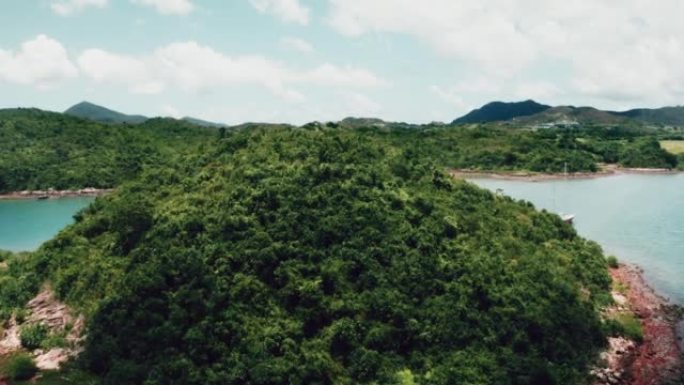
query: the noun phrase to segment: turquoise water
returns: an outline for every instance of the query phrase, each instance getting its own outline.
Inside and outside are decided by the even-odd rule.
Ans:
[[[666,175],[634,175],[630,174],[583,180],[564,180],[539,182],[509,181],[490,179],[475,179],[470,181],[491,190],[502,189],[504,194],[534,203],[536,207],[556,212],[576,215],[575,226],[580,234],[601,244],[606,252],[617,256],[619,260],[637,264],[644,269],[646,278],[657,290],[677,303],[684,304],[684,174]]]
[[[42,243],[52,238],[62,229],[73,221],[73,215],[77,212],[91,203],[95,198],[81,197],[65,198],[45,200],[0,200],[0,249],[12,251],[29,251],[37,249]]]

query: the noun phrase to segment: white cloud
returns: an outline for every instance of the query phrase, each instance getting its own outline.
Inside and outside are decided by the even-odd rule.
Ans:
[[[310,10],[301,4],[299,0],[249,0],[252,5],[258,12],[263,13],[271,14],[288,23],[296,23],[302,25],[307,25],[310,20]]]
[[[326,87],[378,87],[387,83],[368,70],[349,67],[340,67],[330,64],[325,64],[310,70],[298,70],[290,68],[279,62],[262,56],[228,56],[207,46],[203,46],[195,42],[180,42],[157,48],[151,55],[139,56],[130,56],[94,49],[83,52],[78,59],[79,66],[84,74],[96,82],[125,85],[133,93],[159,93],[171,87],[193,92],[204,92],[219,88],[245,84],[260,85],[282,99],[295,102],[304,100],[304,96],[291,87],[299,85],[308,85]]]
[[[461,1],[453,0],[425,0],[418,2],[411,0],[329,0],[330,10],[328,21],[333,28],[343,35],[355,37],[379,32],[406,35],[423,42],[444,58],[451,58],[470,70],[499,82],[513,82],[519,85],[505,89],[525,91],[551,97],[559,94],[549,79],[565,80],[568,93],[574,93],[577,98],[595,98],[608,104],[629,100],[634,102],[667,103],[681,101],[684,96],[684,26],[681,22],[681,0],[660,0],[657,7],[647,0],[626,0],[618,2],[611,0],[516,0]],[[538,69],[546,65],[555,67],[543,76]],[[526,86],[519,79],[532,79]]]
[[[285,49],[294,51],[302,53],[310,53],[314,52],[314,47],[310,43],[305,40],[299,38],[291,37],[285,37],[280,40],[280,46]]]
[[[174,106],[168,105],[163,105],[160,110],[161,110],[162,116],[169,117],[171,117],[175,119],[179,119],[183,118],[183,114],[176,108]]]
[[[91,79],[99,83],[124,83],[133,93],[146,94],[156,94],[164,91],[165,85],[160,81],[155,79],[147,65],[142,61],[132,57],[110,53],[106,51],[98,49],[90,49],[83,52],[77,59],[78,65],[82,72]]]
[[[7,51],[0,49],[0,81],[25,85],[31,85],[41,88],[48,88],[62,81],[78,76],[78,70],[70,60],[66,50],[59,42],[44,35],[39,35],[34,39],[23,43],[19,52]]]
[[[347,116],[374,116],[381,111],[382,107],[380,104],[370,98],[366,95],[356,92],[347,92],[342,94],[342,98],[345,103],[345,111]]]
[[[86,8],[91,7],[100,8],[104,8],[107,4],[109,0],[67,0],[65,1],[55,1],[51,3],[51,9],[57,14],[61,16],[69,16],[77,13],[82,11]]]
[[[140,5],[147,6],[155,8],[158,12],[164,15],[181,15],[181,16],[190,14],[195,8],[193,3],[189,0],[131,0],[132,3]]]
[[[373,73],[367,70],[350,67],[340,67],[327,63],[309,71],[305,72],[300,75],[295,75],[294,78],[306,83],[310,83],[322,86],[336,86],[359,87],[374,87],[387,85],[386,81],[378,77]]]

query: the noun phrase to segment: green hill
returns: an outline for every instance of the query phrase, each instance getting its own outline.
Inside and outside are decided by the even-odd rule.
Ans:
[[[500,197],[462,181],[456,181],[403,148],[392,145],[383,137],[352,130],[273,128],[229,132],[226,138],[201,152],[144,172],[141,178],[125,184],[78,215],[76,222],[30,257],[10,260],[7,272],[0,271],[0,306],[6,309],[23,304],[47,279],[59,296],[88,315],[87,343],[79,363],[111,384],[586,384],[588,367],[605,341],[597,308],[608,300],[610,281],[599,246],[581,238],[555,215],[536,211],[530,204]]]
[[[185,117],[181,119],[181,120],[194,124],[198,126],[208,127],[219,128],[228,128],[229,126],[225,124],[221,123],[217,123],[204,120],[190,117]]]
[[[476,109],[461,117],[454,120],[452,124],[475,123],[482,123],[504,121],[519,117],[533,115],[546,110],[551,106],[540,104],[532,100],[526,101],[509,103],[503,102],[491,102],[478,109]]]
[[[618,115],[623,116],[640,121],[653,124],[657,124],[677,126],[684,126],[684,107],[680,106],[675,107],[666,107],[655,109],[635,109],[617,113]]]
[[[97,105],[85,101],[71,107],[64,112],[67,115],[83,118],[102,123],[123,123],[138,124],[146,121],[148,118],[144,116],[136,115],[128,115]]]
[[[556,126],[570,126],[577,125],[581,126],[592,125],[606,126],[630,123],[630,119],[620,115],[590,107],[559,106],[546,109],[545,111],[529,116],[511,119],[513,123],[531,126],[543,125]]]
[[[61,114],[32,109],[0,110],[0,193],[21,190],[82,188],[86,187],[107,188],[116,186],[137,176],[146,166],[162,164],[178,154],[190,149],[216,136],[215,130],[198,127],[189,123],[167,119],[152,119],[135,126],[120,124],[105,124]]]
[[[606,111],[591,107],[558,106],[552,107],[529,100],[528,101],[511,103],[497,102],[489,103],[453,121],[454,124],[501,122],[525,126],[537,126],[564,127],[582,125],[592,125],[596,126],[617,125],[637,126],[652,125],[672,126],[679,127],[684,126],[684,107],[680,106],[651,109],[639,108],[621,112],[613,111]]]

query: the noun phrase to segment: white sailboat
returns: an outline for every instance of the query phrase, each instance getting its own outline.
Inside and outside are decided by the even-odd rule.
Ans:
[[[563,221],[567,223],[572,224],[575,218],[575,214],[569,214],[559,213],[559,215]],[[567,179],[568,172],[567,171],[567,161],[564,165],[564,175]],[[554,197],[554,207],[555,205],[555,195]],[[554,190],[554,196],[555,194],[555,188]]]

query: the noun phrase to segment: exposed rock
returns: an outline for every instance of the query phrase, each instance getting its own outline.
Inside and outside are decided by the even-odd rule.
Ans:
[[[634,385],[658,385],[670,380],[680,379],[684,374],[682,370],[682,352],[678,344],[676,330],[676,325],[681,315],[671,307],[666,299],[658,295],[645,281],[643,277],[643,271],[633,266],[621,265],[616,269],[611,269],[611,274],[614,280],[620,282],[629,288],[625,296],[630,309],[640,318],[643,331],[643,342],[637,346],[632,354],[623,354],[623,356],[633,356],[632,361],[622,361],[626,364],[622,367],[630,372],[629,381],[625,382],[625,376],[621,376],[623,383]],[[612,383],[609,377],[600,383]],[[614,349],[612,342],[610,351]]]
[[[7,326],[0,341],[0,355],[6,355],[21,349],[20,332],[22,326],[34,324],[41,324],[46,326],[51,333],[62,333],[67,330],[65,338],[68,347],[60,348],[55,348],[45,351],[39,349],[32,352],[36,366],[42,370],[58,370],[63,363],[76,356],[82,351],[81,345],[85,328],[85,320],[83,316],[75,317],[68,306],[56,299],[53,292],[47,286],[35,297],[28,302],[26,307],[29,313],[24,324],[20,325],[13,316]]]
[[[0,356],[13,352],[21,348],[20,335],[19,331],[20,329],[15,317],[12,316],[3,331],[0,342]]]
[[[41,370],[58,370],[60,366],[74,356],[75,356],[74,351],[70,349],[58,348],[54,348],[46,352],[40,351],[34,352],[34,361],[37,367]]]

